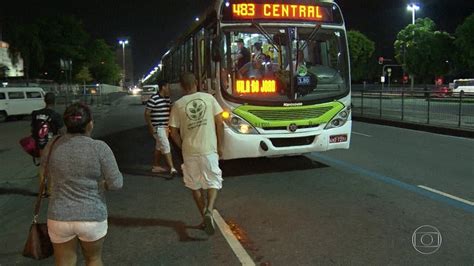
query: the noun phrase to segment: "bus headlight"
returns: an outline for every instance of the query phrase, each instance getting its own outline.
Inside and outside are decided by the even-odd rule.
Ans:
[[[258,133],[254,127],[249,123],[235,114],[225,111],[222,114],[223,119],[227,126],[231,128],[234,131],[241,134],[258,134]]]
[[[325,129],[337,128],[343,126],[347,121],[349,117],[351,110],[350,112],[350,108],[346,107],[341,111],[326,125]]]

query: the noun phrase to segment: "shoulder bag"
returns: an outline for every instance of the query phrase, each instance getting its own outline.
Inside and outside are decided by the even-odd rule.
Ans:
[[[40,176],[41,181],[40,184],[40,188],[37,199],[35,205],[33,221],[30,227],[28,238],[25,244],[23,252],[23,256],[28,257],[39,260],[42,259],[47,258],[53,255],[53,246],[48,234],[47,223],[38,223],[38,216],[40,211],[42,196],[42,194],[45,189],[45,177],[48,173],[48,168],[49,162],[53,147],[56,142],[60,137],[57,137],[53,142],[49,150],[48,155],[45,166],[44,172],[44,176]]]

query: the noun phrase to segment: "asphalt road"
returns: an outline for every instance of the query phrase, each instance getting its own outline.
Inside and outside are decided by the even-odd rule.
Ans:
[[[215,206],[256,265],[474,265],[474,206],[470,205],[474,200],[474,140],[355,122],[351,149],[311,154],[305,156],[233,160],[221,163],[225,182]],[[95,136],[109,142],[126,177],[123,190],[108,194],[109,218],[109,231],[104,250],[105,264],[114,265],[240,265],[239,260],[220,231],[211,237],[192,227],[200,222],[191,195],[184,187],[180,178],[168,181],[149,172],[154,143],[144,127],[143,108],[138,97],[126,96],[104,112],[96,123]],[[36,263],[19,255],[30,223],[35,183],[33,178],[30,183],[1,190],[0,196],[7,202],[0,206],[0,265],[51,265],[52,258]],[[439,249],[431,255],[424,255],[415,250],[412,243],[415,230],[424,225],[434,226],[441,234],[441,243],[434,230],[415,235],[415,242],[419,246],[430,242],[432,247],[440,243]],[[419,185],[455,196],[459,199],[431,192]]]

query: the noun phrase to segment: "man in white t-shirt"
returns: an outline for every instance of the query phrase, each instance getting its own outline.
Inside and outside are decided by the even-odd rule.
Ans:
[[[197,82],[195,76],[191,73],[186,73],[182,75],[180,82],[185,94],[182,98],[175,102],[171,112],[169,125],[171,129],[171,136],[174,142],[182,149],[183,157],[183,163],[182,167],[185,186],[192,190],[193,197],[204,220],[203,224],[205,231],[209,234],[215,233],[215,226],[212,213],[218,190],[222,188],[222,172],[219,167],[219,157],[223,139],[223,123],[221,115],[222,109],[214,97],[208,93],[197,92]],[[205,192],[207,190],[207,203],[204,191]]]

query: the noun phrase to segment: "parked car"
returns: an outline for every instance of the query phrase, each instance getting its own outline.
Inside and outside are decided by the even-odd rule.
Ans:
[[[142,89],[141,98],[141,100],[142,104],[146,104],[150,97],[158,92],[158,85],[144,85]]]
[[[35,110],[41,109],[45,107],[44,96],[45,94],[42,88],[34,87],[8,87],[4,88],[0,88],[0,122],[4,121],[10,116],[24,116],[29,115]]]

